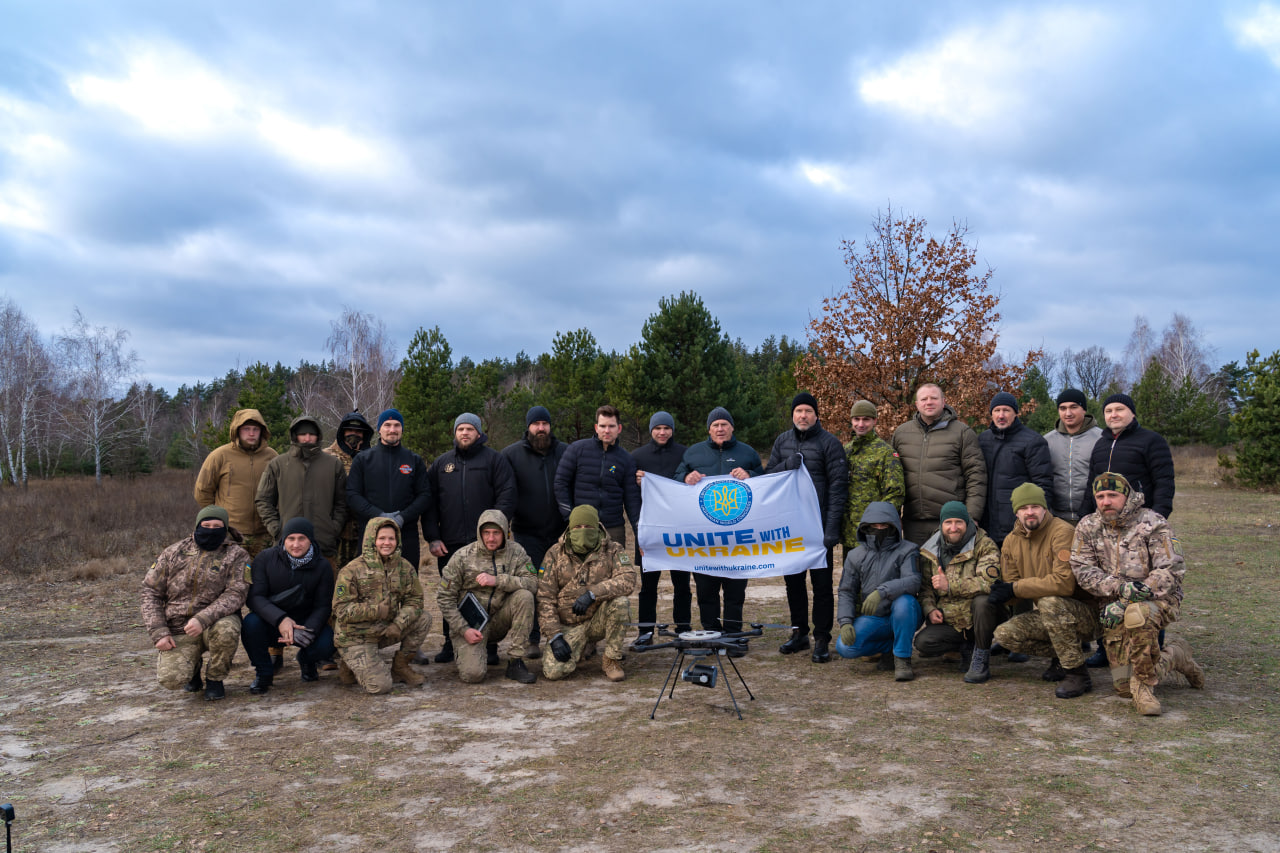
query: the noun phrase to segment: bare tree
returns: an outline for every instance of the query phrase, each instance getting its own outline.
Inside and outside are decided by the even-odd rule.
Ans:
[[[1156,349],[1154,334],[1145,316],[1137,315],[1134,321],[1134,327],[1125,350],[1123,366],[1131,386],[1140,381]]]
[[[354,410],[377,412],[391,406],[400,369],[396,362],[394,344],[387,336],[384,322],[372,315],[344,306],[342,316],[331,324],[331,334],[325,343],[332,358],[335,378],[341,393],[331,413],[335,423],[339,422],[345,413]]]
[[[27,452],[30,445],[30,431],[39,399],[47,393],[52,374],[52,362],[35,326],[11,300],[5,300],[0,306],[0,441],[12,484],[26,485],[28,478]]]
[[[1106,350],[1098,345],[1094,345],[1073,354],[1069,349],[1065,355],[1070,365],[1070,373],[1075,386],[1091,399],[1100,399],[1108,387],[1120,377],[1121,369]]]
[[[129,333],[122,329],[109,330],[106,326],[91,326],[77,307],[72,327],[57,338],[62,367],[65,373],[68,404],[65,419],[66,426],[86,444],[94,459],[95,481],[100,483],[102,479],[102,461],[106,452],[121,436],[117,426],[128,411],[128,407],[116,405],[115,397],[125,389],[137,371],[138,359],[136,352],[124,349]]]

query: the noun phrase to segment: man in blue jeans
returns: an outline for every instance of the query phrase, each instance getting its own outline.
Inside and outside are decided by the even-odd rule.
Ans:
[[[872,502],[863,513],[857,533],[860,546],[846,556],[839,588],[838,617],[840,631],[835,650],[845,659],[892,652],[896,681],[908,681],[914,678],[911,661],[913,635],[921,623],[921,609],[916,597],[922,583],[917,564],[918,547],[903,538],[900,518],[892,503]]]

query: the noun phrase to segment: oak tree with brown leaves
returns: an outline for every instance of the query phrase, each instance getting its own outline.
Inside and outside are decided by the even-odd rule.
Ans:
[[[860,244],[843,240],[842,247],[851,276],[848,288],[824,300],[822,313],[809,322],[809,350],[796,365],[797,384],[810,389],[828,415],[824,425],[843,438],[849,438],[848,410],[859,399],[871,400],[879,410],[878,432],[885,437],[913,414],[914,393],[920,384],[938,383],[956,414],[974,421],[985,420],[990,397],[999,389],[1019,394],[1023,375],[1041,353],[1029,352],[1021,365],[1008,364],[996,354],[999,297],[990,291],[991,269],[979,270],[966,225],[955,223],[940,240],[926,232],[927,221],[919,217],[895,215],[891,209],[872,222],[872,233]]]

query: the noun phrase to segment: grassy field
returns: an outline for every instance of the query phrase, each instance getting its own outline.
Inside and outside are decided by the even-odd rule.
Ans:
[[[302,685],[291,663],[266,698],[248,695],[251,671],[240,654],[221,704],[163,691],[154,681],[154,654],[139,622],[137,586],[157,544],[82,560],[51,545],[39,551],[64,556],[0,568],[0,800],[15,804],[14,849],[50,851],[221,850],[249,851],[314,850],[1024,851],[1043,844],[1053,850],[1280,850],[1280,701],[1280,632],[1270,606],[1280,598],[1280,496],[1222,488],[1208,456],[1179,454],[1174,524],[1185,544],[1189,567],[1182,620],[1170,629],[1188,638],[1207,674],[1207,690],[1193,691],[1178,676],[1159,689],[1165,716],[1143,719],[1107,689],[1062,702],[1038,676],[1046,662],[996,663],[987,685],[964,685],[954,663],[917,661],[917,681],[901,684],[864,662],[813,663],[776,654],[781,632],[756,642],[739,665],[756,699],[743,701],[743,721],[731,713],[727,692],[683,685],[648,719],[671,660],[664,654],[628,654],[626,682],[610,685],[594,660],[567,682],[519,686],[494,669],[484,685],[462,685],[447,666],[425,666],[426,686],[373,698],[342,687],[327,672],[319,684]],[[150,490],[172,518],[159,544],[180,536],[193,512],[189,474],[120,485],[108,503],[124,506],[134,490]],[[747,616],[761,621],[786,621],[783,583],[773,580],[749,586]],[[37,497],[26,497],[21,527],[12,522],[14,491],[2,491],[0,505],[7,540],[47,513]],[[68,491],[62,525],[83,518],[93,500]],[[120,549],[146,537],[127,528]]]

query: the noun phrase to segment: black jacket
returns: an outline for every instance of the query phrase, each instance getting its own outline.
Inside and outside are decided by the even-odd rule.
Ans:
[[[686,476],[691,472],[696,471],[708,476],[720,476],[727,475],[736,468],[741,467],[748,472],[749,476],[760,476],[765,472],[757,452],[748,445],[732,437],[721,446],[709,438],[687,448],[683,458],[677,469],[675,478],[683,482]]]
[[[987,471],[987,486],[984,510],[980,523],[981,528],[999,545],[1012,530],[1016,521],[1011,502],[1013,490],[1025,482],[1031,482],[1044,490],[1047,508],[1053,506],[1054,470],[1046,439],[1016,418],[1007,429],[990,428],[978,436]]]
[[[1169,445],[1158,433],[1140,426],[1135,418],[1117,437],[1105,427],[1101,436],[1094,445],[1090,461],[1089,487],[1086,488],[1080,511],[1081,518],[1096,511],[1091,485],[1094,478],[1108,470],[1123,475],[1134,490],[1143,492],[1144,506],[1167,518],[1171,515],[1175,486],[1175,470]]]
[[[597,509],[601,523],[605,528],[623,526],[623,507],[633,524],[638,523],[641,506],[640,490],[635,478],[636,464],[632,456],[616,442],[606,450],[598,438],[592,437],[576,441],[569,445],[557,469],[555,480],[555,492],[561,513],[566,520],[573,508],[579,505],[591,505]]]
[[[356,530],[362,530],[369,519],[399,512],[405,520],[402,529],[410,530],[432,503],[432,495],[427,475],[427,467],[420,456],[401,445],[393,447],[378,444],[359,453],[353,458],[347,482],[347,506],[356,519]]]
[[[671,479],[675,477],[676,470],[682,459],[687,447],[672,440],[665,445],[660,445],[651,439],[648,443],[636,449],[632,454],[637,470]]]
[[[816,422],[813,427],[803,431],[793,427],[780,434],[774,442],[765,473],[798,469],[802,459],[809,472],[818,497],[824,532],[824,546],[829,548],[840,542],[843,516],[848,499],[849,468],[847,459],[840,441]]]
[[[557,468],[567,448],[565,443],[551,436],[551,445],[544,454],[534,450],[526,433],[525,438],[504,448],[502,452],[512,469],[517,491],[517,506],[511,522],[512,533],[519,535],[528,535],[553,542],[563,533],[566,523],[556,500],[554,485]]]
[[[311,560],[297,570],[293,569],[288,555],[282,546],[274,546],[261,551],[252,563],[252,583],[246,602],[250,610],[270,626],[278,626],[285,616],[318,635],[327,624],[331,611],[335,583],[333,567],[316,546]],[[285,610],[270,600],[271,596],[286,592],[296,585],[301,586],[301,602]]]
[[[422,530],[426,542],[441,541],[452,551],[455,547],[475,541],[478,521],[484,511],[495,508],[511,520],[517,509],[517,487],[510,463],[501,453],[487,446],[487,435],[481,434],[473,444],[464,451],[457,447],[437,457],[428,470],[428,477],[434,500],[431,509],[423,515]]]

